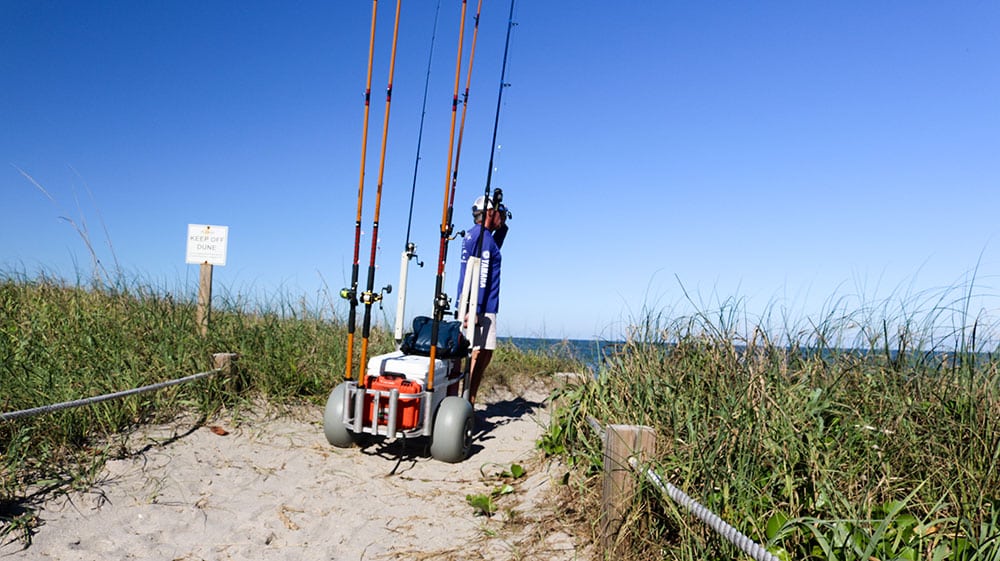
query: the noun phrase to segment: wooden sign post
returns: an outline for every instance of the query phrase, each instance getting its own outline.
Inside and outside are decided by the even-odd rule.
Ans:
[[[196,314],[196,322],[202,336],[207,335],[209,323],[211,304],[213,265],[225,266],[228,242],[228,226],[217,226],[193,224],[188,224],[186,264],[200,264],[199,285]]]
[[[196,322],[199,327],[199,331],[203,337],[207,334],[210,317],[212,286],[212,281],[213,265],[207,262],[200,263],[199,286],[196,314]]]

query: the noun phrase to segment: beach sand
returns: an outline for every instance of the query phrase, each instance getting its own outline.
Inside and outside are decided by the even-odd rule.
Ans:
[[[541,458],[534,447],[549,414],[544,395],[496,394],[477,410],[478,422],[471,456],[463,463],[449,464],[431,459],[422,440],[378,441],[364,448],[337,449],[329,445],[323,436],[321,407],[301,407],[279,413],[265,409],[236,418],[223,414],[203,425],[182,422],[144,428],[129,438],[130,455],[107,463],[97,483],[87,491],[58,495],[32,507],[40,522],[27,549],[22,542],[9,542],[0,547],[0,556],[29,560],[106,560],[111,559],[204,560],[547,559],[587,559],[586,539],[555,523],[553,494],[566,470]],[[466,501],[466,495],[485,494],[509,482],[515,491],[497,498],[498,513],[491,517],[482,516]],[[500,477],[515,462],[527,468],[526,476],[513,481]]]

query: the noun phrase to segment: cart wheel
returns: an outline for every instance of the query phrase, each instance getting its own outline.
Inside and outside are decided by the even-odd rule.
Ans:
[[[350,447],[354,442],[352,433],[348,430],[343,421],[345,392],[346,392],[346,383],[341,383],[333,389],[327,401],[324,413],[324,433],[329,443],[337,447],[344,448]]]
[[[443,400],[436,414],[432,433],[431,454],[434,459],[449,463],[458,463],[467,458],[471,447],[474,421],[473,416],[473,406],[466,400],[456,396],[449,396]]]

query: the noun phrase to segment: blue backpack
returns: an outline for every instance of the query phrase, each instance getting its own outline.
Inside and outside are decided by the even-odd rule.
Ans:
[[[471,345],[462,332],[462,326],[460,321],[440,321],[438,331],[436,359],[464,358],[468,356]],[[433,319],[426,316],[418,316],[413,319],[413,330],[405,336],[400,346],[400,350],[407,355],[429,356],[431,347],[431,333],[433,325]]]

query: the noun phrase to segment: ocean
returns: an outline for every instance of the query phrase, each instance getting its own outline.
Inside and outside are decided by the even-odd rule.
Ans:
[[[524,351],[543,352],[552,353],[557,356],[578,360],[595,373],[608,352],[621,345],[621,342],[605,341],[594,339],[586,340],[572,339],[529,338],[521,337],[501,338],[500,342],[510,344]]]
[[[625,343],[618,341],[535,338],[510,337],[501,339],[502,343],[512,344],[522,350],[529,351],[549,352],[559,356],[578,360],[596,374],[606,357],[620,351]],[[962,360],[963,356],[972,356],[977,360],[990,361],[994,355],[989,352],[964,353],[954,350],[931,349],[927,350],[908,351],[907,360],[912,361],[944,364],[950,361]],[[803,348],[797,351],[805,355],[818,354],[825,359],[831,359],[835,355],[851,354],[861,359],[872,358],[886,358],[892,362],[900,359],[898,350],[843,348],[822,350]],[[734,345],[736,352],[742,354],[746,348],[741,345]]]

